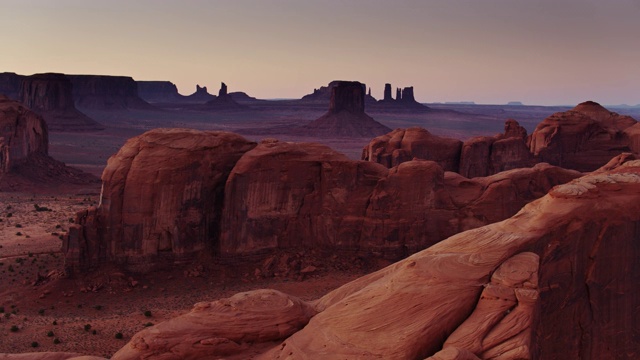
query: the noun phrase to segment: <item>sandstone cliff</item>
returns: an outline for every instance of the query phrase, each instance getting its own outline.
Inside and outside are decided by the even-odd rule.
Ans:
[[[633,151],[630,139],[624,132],[637,123],[633,118],[609,111],[595,102],[590,101],[580,104],[571,110],[554,114],[541,122],[532,134],[529,143],[530,152],[540,160],[552,164],[581,171],[592,171],[600,167],[613,157],[624,151]]]
[[[580,173],[543,164],[532,168],[514,170],[484,178],[467,179],[454,173],[446,172],[437,163],[430,161],[409,161],[389,170],[373,162],[353,161],[323,145],[308,143],[289,143],[266,139],[257,146],[234,134],[173,130],[154,130],[131,140],[110,161],[103,175],[103,190],[101,206],[78,214],[77,226],[72,227],[64,246],[69,270],[96,266],[106,262],[121,262],[130,267],[160,265],[168,258],[188,258],[199,252],[231,261],[242,261],[249,256],[269,254],[281,250],[310,249],[391,259],[399,259],[461,231],[485,225],[511,216],[528,202],[542,196],[553,186],[576,178]]]
[[[44,119],[17,102],[0,95],[0,177],[9,171],[18,164],[23,162],[28,161],[29,157],[38,154],[47,156],[48,150],[48,131]]]
[[[48,128],[43,118],[16,101],[11,100],[6,97],[0,95],[0,191],[38,191],[45,188],[62,184],[89,184],[98,182],[96,178],[75,169],[70,168],[48,156]]]
[[[637,284],[640,279],[639,248],[636,240],[640,235],[640,161],[630,161],[613,168],[589,175],[555,187],[545,196],[527,205],[514,216],[506,220],[458,234],[408,258],[343,286],[308,304],[275,291],[258,290],[215,302],[198,304],[192,312],[140,332],[112,358],[117,360],[156,357],[178,359],[208,355],[223,356],[230,353],[261,359],[424,359],[634,359],[640,355],[640,343],[635,330],[637,309],[640,305]],[[282,340],[265,352],[265,344],[276,339]]]
[[[180,101],[182,97],[179,93],[176,85],[169,81],[136,81],[138,89],[138,96],[149,103],[171,103]]]
[[[331,89],[331,95],[328,112],[321,117],[304,126],[304,127],[298,131],[302,134],[309,134],[314,136],[349,137],[368,137],[380,135],[392,130],[376,121],[365,113],[365,86],[358,82],[337,81]]]
[[[172,129],[156,129],[129,140],[118,153],[110,158],[102,175],[103,187],[100,206],[79,214],[79,222],[89,226],[72,228],[64,247],[70,267],[88,267],[105,261],[137,263],[145,265],[145,259],[151,258],[150,264],[162,258],[192,258],[202,251],[210,255],[218,247],[221,210],[224,196],[224,185],[231,170],[242,154],[256,145],[233,133]]]
[[[92,131],[104,129],[101,125],[90,118],[75,108],[71,82],[66,75],[61,74],[45,73],[24,77],[21,85],[20,96],[20,101],[32,110],[43,116],[47,123],[49,130],[54,131]]]
[[[377,162],[390,167],[415,158],[437,161],[448,170],[457,172],[467,177],[487,176],[511,169],[531,166],[536,163],[545,162],[561,167],[582,171],[592,171],[607,163],[611,158],[625,152],[633,152],[637,154],[640,150],[640,127],[633,118],[612,112],[593,102],[585,102],[568,111],[554,114],[542,121],[531,135],[527,136],[527,131],[514,120],[510,119],[505,122],[505,132],[492,137],[485,136],[472,138],[466,141],[458,148],[459,141],[435,136],[422,128],[400,129],[374,139],[363,149],[362,159]]]
[[[150,104],[143,100],[138,95],[138,85],[131,77],[119,76],[85,75],[67,75],[71,81],[72,85],[72,93],[75,106],[81,108],[107,110],[138,109],[155,109]]]

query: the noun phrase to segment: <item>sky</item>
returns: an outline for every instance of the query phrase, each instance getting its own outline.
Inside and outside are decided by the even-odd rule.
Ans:
[[[0,0],[0,70],[26,75],[44,72],[130,76],[137,80],[167,80],[175,83],[182,94],[192,94],[197,83],[215,94],[223,81],[233,91],[242,91],[259,98],[298,98],[333,80],[355,80],[368,84],[374,97],[381,98],[385,82],[397,87],[413,86],[416,99],[421,102],[472,101],[485,104],[501,104],[511,101],[540,105],[570,105],[591,99],[603,104],[640,104],[640,0],[320,0],[241,0],[227,1],[205,0]]]

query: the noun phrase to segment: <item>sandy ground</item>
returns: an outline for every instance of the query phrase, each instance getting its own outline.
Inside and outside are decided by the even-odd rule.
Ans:
[[[188,312],[195,303],[228,297],[238,292],[261,288],[273,288],[309,300],[316,299],[327,292],[372,270],[371,267],[346,269],[328,268],[304,279],[283,277],[264,278],[254,275],[260,264],[250,264],[242,268],[230,268],[217,264],[200,263],[144,275],[130,274],[115,268],[104,269],[99,273],[70,278],[65,276],[61,236],[65,235],[76,212],[97,203],[98,195],[37,196],[21,193],[0,193],[0,311],[0,353],[18,353],[34,351],[70,351],[109,357],[128,342],[132,335],[148,326]],[[116,339],[116,333],[123,333],[123,339]],[[318,269],[323,269],[323,263],[317,262]],[[145,311],[150,311],[150,316],[145,316]]]

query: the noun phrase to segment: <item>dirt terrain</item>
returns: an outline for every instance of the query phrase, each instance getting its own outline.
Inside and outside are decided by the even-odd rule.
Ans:
[[[60,237],[65,234],[77,211],[97,204],[99,198],[96,194],[38,195],[19,193],[0,193],[0,264],[0,311],[0,352],[16,353],[34,351],[71,351],[108,357],[124,345],[134,334],[150,324],[154,324],[187,312],[198,302],[227,297],[239,292],[259,288],[273,288],[310,301],[339,286],[385,264],[349,264],[339,259],[315,260],[317,271],[302,279],[279,275],[269,278],[262,278],[257,270],[262,262],[240,268],[203,261],[180,266],[143,276],[125,273],[116,268],[105,269],[98,273],[72,277],[64,277]],[[320,259],[318,255],[304,254],[309,258]],[[116,333],[122,333],[122,339],[116,339]]]

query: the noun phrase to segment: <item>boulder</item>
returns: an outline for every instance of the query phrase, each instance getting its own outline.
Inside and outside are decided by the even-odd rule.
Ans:
[[[155,129],[131,139],[109,160],[102,176],[103,188],[99,207],[82,212],[78,216],[79,225],[71,228],[68,238],[63,245],[69,270],[97,266],[107,261],[138,265],[142,268],[158,263],[157,258],[171,258],[176,260],[192,258],[199,253],[212,255],[218,246],[222,203],[224,196],[224,185],[234,165],[245,152],[253,148],[255,144],[235,134],[225,132],[201,131],[181,129]],[[157,261],[148,262],[149,257]]]
[[[50,131],[92,131],[104,129],[101,125],[90,118],[75,108],[72,90],[72,85],[70,80],[66,75],[62,74],[47,73],[24,77],[21,85],[20,96],[20,101],[35,112],[43,116],[46,121]]]

